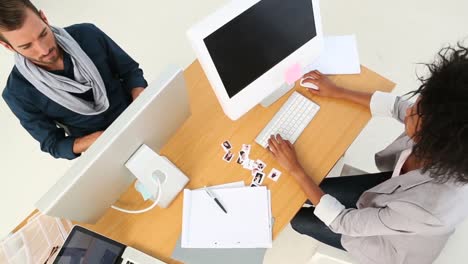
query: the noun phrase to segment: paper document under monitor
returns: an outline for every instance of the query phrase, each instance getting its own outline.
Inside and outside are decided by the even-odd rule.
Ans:
[[[324,37],[324,49],[319,57],[312,63],[306,67],[305,72],[308,72],[316,69],[320,71],[324,74],[359,74],[361,71],[356,39],[355,35],[346,35],[342,36],[328,36]]]
[[[183,215],[181,246],[183,248],[271,248],[272,244],[272,237],[271,204],[270,191],[265,187],[241,187],[239,188],[228,188],[212,189],[225,207],[228,213],[224,213],[214,201],[208,196],[204,190],[184,190]]]

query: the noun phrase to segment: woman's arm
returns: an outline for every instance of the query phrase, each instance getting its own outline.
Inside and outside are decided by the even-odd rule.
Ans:
[[[300,164],[297,159],[296,153],[291,143],[287,140],[284,140],[279,134],[275,136],[271,136],[268,142],[270,151],[274,157],[284,169],[285,169],[292,175],[293,175],[311,202],[315,205],[317,205],[324,194],[324,193],[312,180],[305,172]]]
[[[333,197],[324,193],[321,189],[304,171],[298,160],[293,146],[289,141],[282,139],[280,135],[276,135],[269,138],[269,148],[272,154],[279,164],[293,176],[309,199],[316,207],[313,213],[328,226],[333,232],[351,236],[370,236],[383,235],[410,234],[420,232],[437,232],[438,229],[433,227],[443,226],[442,222],[430,212],[410,201],[401,198],[390,202],[384,207],[371,207],[359,209],[351,208],[347,209]]]
[[[368,108],[370,107],[370,103],[373,93],[363,92],[350,90],[342,87],[335,84],[327,77],[321,73],[319,71],[315,70],[304,75],[303,78],[307,78],[303,82],[308,82],[314,84],[319,88],[318,90],[312,89],[308,89],[310,93],[318,96],[334,98],[347,100],[361,105]]]

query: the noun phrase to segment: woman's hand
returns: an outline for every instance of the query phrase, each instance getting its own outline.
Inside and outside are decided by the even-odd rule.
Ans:
[[[308,89],[309,92],[315,95],[326,97],[336,98],[340,98],[344,91],[344,89],[336,85],[326,76],[317,70],[315,70],[305,74],[302,78],[304,79],[303,83],[311,83],[317,86],[319,90],[312,89]]]
[[[268,147],[273,156],[278,163],[285,169],[290,173],[293,174],[303,171],[303,169],[298,160],[296,154],[295,150],[291,142],[282,138],[278,133],[276,136],[272,135],[268,141],[269,146]]]
[[[298,160],[296,154],[295,150],[292,144],[288,140],[284,140],[279,134],[275,136],[272,135],[268,141],[270,151],[278,163],[292,175],[293,175],[296,181],[302,189],[309,199],[314,205],[318,205],[319,202],[324,193],[305,172]]]

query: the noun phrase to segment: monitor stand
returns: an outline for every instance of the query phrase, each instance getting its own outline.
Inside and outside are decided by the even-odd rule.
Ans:
[[[295,86],[295,83],[291,84],[289,84],[285,82],[280,87],[275,90],[260,103],[263,107],[267,107],[271,105],[288,92]]]
[[[140,187],[146,191],[153,200],[156,199],[158,192],[162,192],[158,205],[163,208],[167,208],[176,197],[183,189],[190,179],[167,158],[159,155],[146,145],[142,144],[140,147],[125,164],[125,165],[130,171],[141,183]],[[141,191],[137,187],[137,191]],[[159,179],[159,185],[157,179]]]

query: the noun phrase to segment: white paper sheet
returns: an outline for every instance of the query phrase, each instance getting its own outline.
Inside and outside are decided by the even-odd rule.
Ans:
[[[319,58],[309,65],[305,67],[305,73],[317,69],[325,74],[358,74],[361,72],[356,40],[355,35],[346,35],[342,36],[324,36],[324,49]]]
[[[217,185],[212,186],[208,187],[211,189],[226,188],[246,187],[244,181],[238,181],[236,182],[228,183]],[[200,188],[196,190],[201,190],[204,188]]]
[[[182,248],[270,248],[272,244],[271,203],[269,190],[265,186],[253,188],[249,187],[212,189],[225,207],[228,213],[224,213],[213,200],[208,196],[204,190],[184,190],[183,219],[182,235],[181,244]]]

